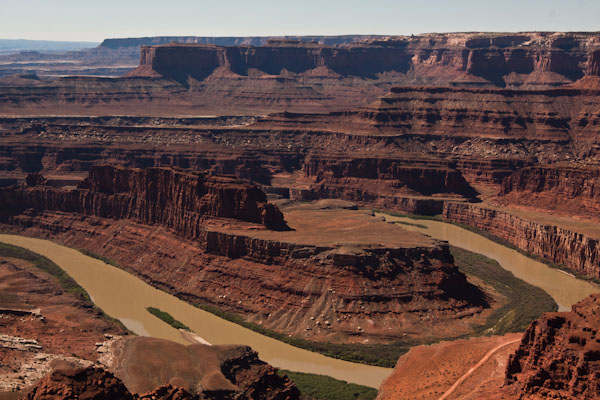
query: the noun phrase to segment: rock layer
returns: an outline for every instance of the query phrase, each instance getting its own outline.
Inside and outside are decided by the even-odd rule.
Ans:
[[[502,203],[506,203],[523,205],[577,215],[597,220],[600,209],[600,170],[595,168],[584,168],[544,166],[545,167],[531,167],[522,169],[514,173],[503,181],[498,201]]]
[[[2,219],[6,220],[11,214],[18,214],[26,209],[67,211],[113,219],[130,219],[149,224],[160,224],[173,229],[183,236],[192,237],[198,234],[204,217],[218,217],[238,219],[261,224],[273,229],[286,229],[282,214],[276,206],[267,202],[264,193],[258,189],[231,178],[210,176],[200,173],[191,173],[165,168],[157,168],[142,170],[122,169],[108,166],[90,168],[89,177],[81,183],[79,189],[71,191],[55,190],[46,186],[30,188],[22,187],[4,191],[2,201],[5,206],[2,213]]]
[[[560,85],[579,79],[587,73],[591,75],[596,74],[596,54],[594,50],[600,46],[598,35],[590,34],[526,33],[515,35],[489,34],[430,34],[408,37],[368,38],[360,42],[330,46],[293,40],[270,40],[262,47],[244,46],[231,46],[225,47],[197,44],[168,44],[157,46],[142,46],[140,67],[132,72],[130,76],[160,76],[180,79],[190,77],[201,81],[221,68],[238,75],[246,75],[253,70],[272,75],[283,75],[287,72],[315,75],[374,77],[385,72],[402,73],[405,81],[452,84],[544,87]]]
[[[596,399],[600,397],[600,338],[597,333],[600,326],[600,295],[593,295],[572,306],[572,312],[552,313],[544,314],[541,318],[533,322],[524,334],[518,350],[510,357],[506,370],[506,381],[509,387],[518,387],[519,398],[534,399],[545,398],[584,399]]]

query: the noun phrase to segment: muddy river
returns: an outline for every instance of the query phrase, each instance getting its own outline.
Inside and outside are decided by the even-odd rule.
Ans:
[[[138,335],[162,338],[185,344],[189,344],[178,331],[148,312],[145,307],[153,306],[167,312],[190,328],[203,339],[212,344],[241,344],[248,345],[258,352],[261,359],[279,368],[302,372],[328,375],[335,378],[376,388],[391,373],[391,369],[370,366],[338,360],[292,346],[259,334],[194,307],[169,294],[154,288],[131,274],[74,250],[49,241],[12,235],[0,235],[0,241],[25,248],[49,258],[64,270],[87,291],[95,304],[107,314],[122,321],[127,327]]]
[[[528,283],[541,288],[553,297],[559,307],[559,311],[570,311],[571,305],[594,293],[600,292],[600,286],[578,279],[567,273],[550,267],[543,263],[534,260],[516,251],[501,245],[472,232],[451,224],[436,221],[424,220],[415,220],[402,217],[396,217],[385,214],[377,214],[385,217],[387,221],[398,221],[427,226],[423,228],[401,224],[402,228],[422,233],[437,239],[448,241],[451,245],[484,255],[496,261],[505,269],[510,271],[517,277]]]
[[[182,343],[187,343],[179,332],[146,311],[146,307],[153,306],[165,311],[189,327],[198,335],[211,344],[225,344],[238,343],[248,345],[259,352],[260,358],[280,368],[303,372],[322,374],[347,381],[377,388],[385,377],[391,373],[391,369],[362,365],[329,358],[319,354],[297,348],[259,334],[194,307],[166,293],[152,287],[133,275],[72,249],[44,240],[11,235],[0,235],[0,241],[29,249],[50,259],[62,268],[88,292],[95,304],[111,316],[120,320],[130,329],[140,335],[158,337]],[[485,255],[499,262],[503,268],[509,270],[516,276],[547,291],[557,302],[561,310],[568,310],[572,304],[594,292],[600,291],[598,286],[585,282],[526,257],[521,254],[459,227],[435,221],[417,221],[385,215],[388,221],[401,221],[426,225],[426,229],[404,225],[400,227],[421,232],[437,239],[446,240],[452,245]]]

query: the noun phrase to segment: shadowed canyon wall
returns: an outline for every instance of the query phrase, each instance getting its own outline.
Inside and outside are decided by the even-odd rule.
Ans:
[[[231,178],[210,176],[164,168],[137,170],[98,166],[90,168],[89,177],[81,183],[79,190],[67,191],[45,187],[34,188],[14,187],[3,192],[2,202],[5,206],[2,212],[2,219],[6,220],[11,215],[17,214],[26,209],[67,211],[113,219],[130,219],[149,224],[157,223],[173,229],[182,235],[188,237],[194,237],[200,229],[203,217],[209,216],[239,219],[264,225],[270,228],[282,229],[286,227],[282,214],[277,207],[267,202],[264,193],[258,189]]]

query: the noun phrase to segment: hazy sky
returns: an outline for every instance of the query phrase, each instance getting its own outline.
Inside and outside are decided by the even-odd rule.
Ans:
[[[370,34],[405,34],[429,32],[469,31],[521,31],[525,30],[600,31],[600,0],[392,0],[334,0],[254,0],[217,0],[213,1],[187,0],[0,0],[0,38],[87,41],[100,41],[105,38],[169,35],[224,36],[237,36],[346,34],[353,33]]]

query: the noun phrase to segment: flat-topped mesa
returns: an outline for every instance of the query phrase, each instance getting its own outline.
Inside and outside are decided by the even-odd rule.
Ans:
[[[352,43],[337,41],[335,47],[299,38],[293,41],[289,38],[241,41],[232,46],[215,46],[216,41],[195,39],[155,46],[142,46],[140,67],[132,72],[128,76],[161,76],[180,80],[190,77],[201,81],[220,68],[224,68],[238,75],[246,75],[252,70],[271,75],[283,75],[284,71],[302,74],[318,68],[328,71],[328,75],[370,77],[386,72],[395,72],[406,75],[402,80],[409,84],[464,85],[540,88],[558,86],[573,82],[589,74],[597,75],[595,58],[600,44],[599,35],[563,33],[485,34],[474,33],[470,34],[432,34],[407,37],[365,37],[364,41]]]
[[[227,37],[183,36],[166,36],[150,37],[128,38],[115,38],[105,39],[98,48],[118,49],[123,48],[138,48],[142,46],[156,45],[176,43],[210,44],[222,46],[231,46],[244,45],[261,46],[266,44],[273,40],[281,40],[309,42],[315,42],[330,45],[340,44],[375,38],[380,35],[341,35],[337,36],[287,36],[283,37],[277,36],[235,36]]]
[[[600,324],[600,294],[595,294],[574,305],[571,312],[547,313],[532,323],[524,334],[519,348],[509,359],[506,370],[506,389],[516,389],[521,398],[597,399],[600,394],[600,340],[599,332]]]
[[[336,75],[369,77],[379,73],[388,71],[407,72],[410,59],[401,46],[357,45],[342,47],[334,47],[302,42],[293,43],[288,40],[271,42],[266,46],[259,47],[247,46],[236,46],[228,47],[198,44],[172,44],[156,46],[142,46],[141,50],[140,67],[127,75],[131,77],[139,76],[164,77],[180,80],[189,77],[198,80],[205,79],[219,68],[223,68],[234,74],[244,76],[251,74],[254,69],[269,75],[280,75],[286,71],[293,73],[304,73],[320,67],[330,70],[329,75]]]
[[[0,217],[4,220],[27,209],[63,211],[114,219],[130,219],[146,224],[157,224],[173,229],[180,235],[187,237],[195,237],[199,234],[204,220],[208,217],[230,218],[260,224],[271,229],[287,229],[282,212],[274,205],[267,202],[265,194],[259,189],[232,177],[213,176],[200,172],[190,172],[169,168],[128,169],[109,166],[95,166],[90,169],[89,175],[76,190],[61,190],[45,186],[23,187],[16,187],[2,192],[4,208]]]

